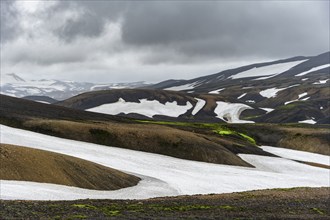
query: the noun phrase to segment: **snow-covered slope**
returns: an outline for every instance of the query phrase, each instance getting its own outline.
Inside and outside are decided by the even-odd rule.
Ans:
[[[312,187],[329,186],[330,176],[328,169],[314,167],[296,162],[288,159],[271,157],[241,154],[240,157],[257,167],[251,168],[212,164],[185,160],[154,154],[98,145],[58,138],[13,128],[1,125],[1,143],[13,144],[51,151],[60,153],[84,159],[133,174],[142,178],[141,182],[136,186],[115,191],[99,191],[41,183],[1,180],[0,188],[1,192],[1,199],[57,200],[67,200],[88,198],[93,199],[138,199],[167,196],[235,192],[258,189],[308,186]],[[315,154],[311,156],[309,153],[292,151],[289,158],[294,158],[304,156],[306,161],[315,161]],[[324,163],[329,156],[316,155],[316,157],[324,158],[319,163]],[[277,149],[280,154],[281,149]]]
[[[245,78],[254,77],[259,77],[264,76],[273,77],[288,70],[297,65],[307,60],[299,60],[301,61],[297,61],[282,63],[270,65],[269,66],[257,67],[247,70],[231,76],[228,78],[235,79]],[[267,78],[262,78],[265,79],[269,79]],[[261,78],[256,78],[259,79]]]
[[[226,70],[220,72],[215,74],[203,76],[188,80],[177,80],[170,83],[161,83],[150,86],[153,88],[162,89],[174,89],[188,92],[191,94],[219,94],[226,102],[246,104],[256,109],[274,109],[271,115],[266,112],[254,111],[246,111],[242,113],[242,118],[251,119],[256,122],[279,123],[286,123],[311,122],[312,118],[315,123],[330,123],[328,99],[330,95],[329,85],[330,81],[330,51],[316,56],[308,57],[296,57],[264,63],[258,63]],[[304,92],[308,93],[308,97],[297,97]]]

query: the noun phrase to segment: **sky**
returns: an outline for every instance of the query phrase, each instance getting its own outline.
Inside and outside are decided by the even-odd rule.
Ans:
[[[189,79],[252,63],[269,61],[301,55],[307,56],[320,54],[329,51],[329,32],[330,26],[329,1],[297,1],[149,1],[26,1],[1,1],[1,74],[15,73],[26,79],[56,79],[95,82],[131,82],[135,81],[158,82],[169,79]]]

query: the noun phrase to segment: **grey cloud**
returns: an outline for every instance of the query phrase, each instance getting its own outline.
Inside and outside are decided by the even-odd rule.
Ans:
[[[10,40],[15,39],[18,34],[20,30],[17,24],[18,23],[17,12],[13,6],[14,1],[1,1],[0,4],[1,11],[0,9],[1,16],[0,19],[1,25],[0,23],[1,31],[0,29],[1,37],[1,43],[4,43]]]
[[[140,5],[128,13],[123,26],[123,40],[128,44],[140,47],[150,47],[158,45],[175,48],[185,56],[195,56],[207,58],[212,57],[227,57],[264,56],[268,57],[314,54],[329,50],[329,12],[322,8],[329,8],[329,2],[297,2],[263,2],[259,1],[251,2],[236,1],[228,2],[174,2],[170,2],[147,2]]]
[[[91,37],[91,38],[99,36],[103,33],[106,22],[111,21],[117,21],[119,18],[125,11],[126,6],[128,2],[104,1],[71,1],[67,2],[62,2],[57,6],[55,10],[59,11],[63,9],[71,8],[75,10],[81,10],[83,14],[81,16],[78,20],[68,20],[65,25],[59,28],[54,30],[54,34],[58,35],[61,38],[69,42],[81,36],[86,37]]]
[[[130,71],[142,74],[145,68],[162,64],[172,71],[178,66],[182,64],[186,67],[190,65],[207,67],[211,63],[218,63],[230,61],[259,60],[283,58],[298,55],[315,55],[329,50],[329,1],[154,1],[60,1],[55,5],[32,15],[32,20],[41,21],[41,25],[36,28],[25,29],[20,27],[22,19],[13,5],[13,1],[1,1],[1,48],[6,47],[2,56],[2,61],[9,69],[17,63],[27,63],[32,64],[41,69],[53,65],[59,65],[63,68],[74,65],[78,72],[82,71],[78,67],[92,63],[90,72],[98,72],[102,68],[105,73],[112,64],[122,77],[132,77],[125,74],[124,66],[135,65],[139,71]],[[109,29],[105,29],[109,23],[117,23],[120,29],[119,34],[119,39],[112,40]],[[66,12],[79,12],[78,17],[65,20],[61,20]],[[157,70],[155,67],[148,75]]]

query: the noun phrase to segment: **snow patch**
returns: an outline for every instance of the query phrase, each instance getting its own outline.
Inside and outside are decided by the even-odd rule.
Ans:
[[[194,98],[198,101],[197,102],[194,109],[193,108],[192,115],[195,115],[205,106],[206,102],[205,100],[197,98]]]
[[[284,90],[285,88],[278,89],[276,88],[271,88],[269,89],[268,89],[260,91],[260,95],[267,98],[271,98],[276,97],[277,93],[280,91]]]
[[[322,84],[326,84],[329,79],[325,79],[327,80],[319,80],[319,82],[318,82],[312,83],[316,85]]]
[[[303,92],[305,93],[302,93],[298,95],[298,99],[299,99],[309,94],[307,92]]]
[[[247,93],[243,93],[243,94],[236,98],[239,99],[240,99],[244,97]]]
[[[298,61],[283,63],[270,65],[262,67],[256,68],[258,67],[253,68],[243,72],[230,76],[229,78],[234,79],[244,78],[251,77],[269,76],[271,76],[266,78],[268,78],[273,77],[288,70],[297,65],[301,63],[307,61],[305,60],[301,60],[303,61]]]
[[[122,113],[128,114],[129,113],[137,113],[151,118],[155,115],[165,115],[171,117],[177,117],[186,112],[193,107],[191,103],[187,101],[185,106],[181,106],[183,105],[178,105],[176,101],[170,102],[166,102],[164,105],[157,100],[152,100],[152,101],[145,99],[139,99],[140,103],[130,102],[126,102],[124,99],[120,98],[117,102],[113,103],[105,104],[85,110],[89,111],[101,113],[115,115]]]
[[[267,112],[266,114],[267,114],[271,112],[275,110],[271,108],[259,108]]]
[[[305,93],[302,93],[298,95],[298,99],[293,100],[285,102],[284,105],[290,104],[290,103],[298,101],[305,101],[309,99],[311,97],[307,97],[303,99],[301,99],[301,98],[309,94],[307,92],[303,92]]]
[[[324,64],[326,65],[322,65],[320,66],[314,67],[311,69],[307,71],[305,71],[299,74],[295,75],[296,76],[303,76],[311,72],[312,72],[322,69],[326,68],[330,66],[330,64]]]
[[[317,124],[315,123],[317,122],[312,119],[307,119],[309,120],[298,121],[298,123],[302,123],[313,124]]]
[[[219,94],[220,92],[221,91],[225,89],[226,88],[222,88],[208,92],[210,94]]]
[[[217,106],[214,111],[218,118],[230,123],[255,123],[252,121],[240,120],[239,117],[241,113],[242,112],[247,109],[251,109],[253,108],[249,106],[244,104],[238,103],[230,103],[219,101],[217,101]]]

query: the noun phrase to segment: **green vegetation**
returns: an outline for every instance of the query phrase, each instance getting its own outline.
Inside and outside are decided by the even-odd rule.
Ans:
[[[304,219],[307,215],[309,219],[328,219],[330,215],[328,209],[329,187],[314,188],[304,187],[297,187],[286,189],[273,189],[252,191],[217,195],[217,194],[190,196],[168,197],[144,200],[90,200],[68,201],[15,201],[5,200],[0,203],[0,219],[64,219],[68,220],[87,219],[191,219],[207,219],[211,218],[224,219]]]
[[[168,205],[163,205],[165,206],[153,204],[146,207],[149,209],[152,209],[156,211],[184,211],[201,210],[205,210],[218,208],[216,206],[202,205],[181,205],[175,204],[170,206]]]
[[[223,205],[218,207],[221,209],[230,210],[237,209],[235,207],[227,205]]]
[[[324,215],[326,213],[324,211],[318,208],[314,208],[316,207],[310,209],[314,210],[313,211],[321,215]]]
[[[232,130],[224,126],[219,126],[219,128],[213,131],[222,136],[231,136],[235,137],[235,136],[245,140],[249,142],[254,145],[256,145],[256,141],[251,137],[243,133]]]
[[[91,205],[85,204],[74,204],[71,206],[79,208],[93,209],[96,209],[96,207]]]
[[[255,145],[256,145],[256,141],[251,137],[247,135],[242,133],[237,133],[240,135],[244,138],[246,139],[251,143]]]

